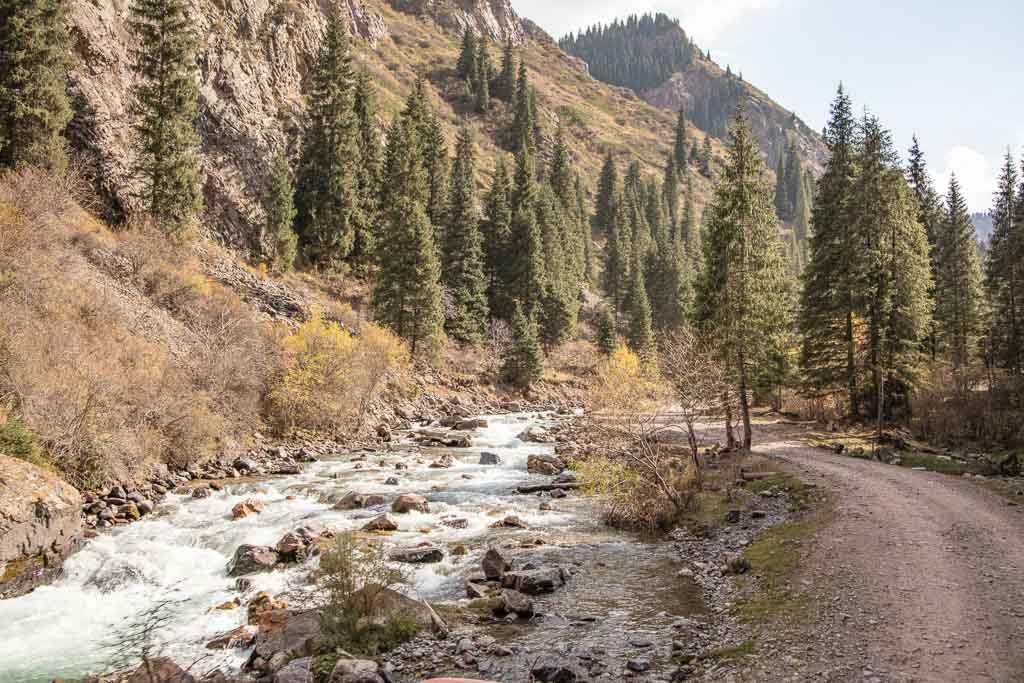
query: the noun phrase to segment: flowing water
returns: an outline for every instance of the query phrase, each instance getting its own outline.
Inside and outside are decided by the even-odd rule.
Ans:
[[[669,625],[673,616],[692,612],[697,602],[693,587],[680,587],[674,576],[677,563],[657,546],[648,546],[633,537],[602,529],[589,502],[576,498],[554,501],[552,511],[539,511],[538,497],[517,495],[514,488],[539,477],[526,473],[528,455],[551,451],[551,446],[520,442],[515,436],[528,426],[551,424],[541,415],[486,416],[489,426],[474,433],[472,449],[424,450],[421,455],[399,451],[368,454],[364,461],[349,453],[312,464],[300,475],[233,483],[205,500],[170,494],[153,516],[96,537],[66,563],[64,578],[23,597],[0,602],[0,683],[48,681],[56,677],[74,679],[108,670],[122,636],[158,605],[167,620],[160,631],[158,650],[185,664],[210,654],[204,643],[244,622],[245,609],[220,610],[215,607],[238,596],[225,565],[242,543],[273,545],[287,532],[303,524],[314,528],[357,529],[382,510],[335,511],[330,503],[349,491],[385,494],[389,500],[401,493],[419,493],[430,500],[430,512],[394,516],[401,529],[386,540],[390,545],[413,545],[427,538],[446,550],[444,562],[414,566],[413,585],[418,596],[432,601],[463,598],[465,577],[478,571],[482,544],[540,535],[554,545],[541,551],[554,560],[576,562],[587,574],[586,582],[574,582],[560,591],[572,614],[550,618],[542,643],[569,637],[583,643],[621,643],[623,630],[639,633]],[[252,576],[254,588],[274,594],[302,589],[306,566]],[[242,665],[249,652],[229,650],[203,662],[203,668]],[[266,504],[263,513],[233,521],[231,507],[251,497]],[[495,530],[487,527],[507,514],[515,514],[529,525],[529,530]],[[529,632],[501,627],[496,632],[498,639],[529,644]],[[428,466],[443,451],[457,456],[451,469],[433,469]],[[479,466],[479,454],[485,451],[499,454],[503,462],[496,466]],[[456,530],[438,523],[450,515],[468,520],[466,528]],[[460,558],[449,551],[461,543],[472,551]],[[398,476],[400,487],[384,485],[389,476]],[[395,471],[396,462],[407,462],[409,470]]]

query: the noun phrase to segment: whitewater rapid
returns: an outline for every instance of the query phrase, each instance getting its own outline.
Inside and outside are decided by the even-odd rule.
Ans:
[[[237,547],[243,543],[273,545],[287,532],[299,526],[340,530],[357,529],[384,509],[335,511],[330,503],[349,491],[384,494],[389,502],[402,493],[418,493],[428,498],[431,512],[393,515],[401,529],[385,540],[391,546],[413,545],[427,539],[446,550],[442,563],[414,566],[413,591],[425,599],[453,599],[463,596],[463,578],[477,567],[480,542],[505,535],[547,533],[591,523],[572,505],[557,505],[558,510],[540,512],[537,497],[516,495],[513,489],[534,477],[525,470],[531,453],[551,452],[552,446],[520,442],[515,436],[529,426],[551,424],[549,416],[523,415],[484,416],[489,426],[474,432],[471,449],[426,449],[418,456],[407,451],[341,455],[309,465],[303,474],[228,485],[205,500],[169,494],[154,516],[100,535],[67,561],[63,578],[20,598],[0,601],[0,683],[35,683],[60,678],[75,679],[108,671],[115,653],[117,637],[160,603],[169,602],[170,621],[160,633],[160,652],[186,664],[213,653],[214,658],[203,660],[203,668],[241,666],[249,651],[209,651],[204,643],[244,623],[246,609],[220,610],[215,607],[239,596],[225,568]],[[274,594],[302,589],[307,566],[251,576],[254,590]],[[266,505],[262,513],[234,521],[230,510],[238,502],[255,497]],[[514,513],[530,525],[530,531],[488,529],[490,523]],[[455,455],[456,463],[449,469],[432,469],[428,465],[445,452]],[[496,452],[503,461],[497,466],[479,466],[480,452]],[[455,529],[440,525],[441,518],[453,516],[468,520],[467,528]],[[449,551],[459,543],[477,547],[466,557],[456,557]],[[386,486],[385,479],[397,475],[400,486]],[[409,470],[395,471],[396,462],[408,463]]]

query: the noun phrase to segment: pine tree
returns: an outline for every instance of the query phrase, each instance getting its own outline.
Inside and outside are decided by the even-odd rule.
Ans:
[[[517,153],[524,148],[528,149],[531,153],[535,150],[534,129],[534,116],[535,112],[531,87],[530,86],[525,62],[520,61],[515,97],[513,104],[513,118],[509,134],[511,149]]]
[[[423,149],[423,164],[427,176],[428,190],[427,213],[433,225],[440,226],[444,224],[447,213],[446,201],[448,196],[447,183],[449,168],[448,148],[442,125],[433,109],[428,109],[422,141]]]
[[[197,113],[197,91],[195,76],[197,42],[187,4],[182,0],[136,0],[132,6],[129,26],[139,46],[134,53],[134,70],[140,80],[134,95],[141,114],[135,125],[138,151],[137,171],[143,181],[142,200],[146,209],[168,232],[183,234],[202,210],[201,173],[197,153],[199,138],[194,126]]]
[[[922,361],[922,342],[931,319],[931,302],[927,294],[931,283],[927,237],[917,218],[916,202],[912,199],[888,133],[873,116],[866,115],[860,125],[861,135],[857,151],[857,174],[854,186],[851,231],[857,250],[855,278],[855,312],[867,322],[867,345],[865,354],[870,372],[871,399],[879,430],[884,415],[892,406],[885,396],[909,395]]]
[[[650,302],[646,291],[642,261],[639,256],[634,256],[631,275],[632,279],[630,287],[628,306],[629,322],[628,345],[646,365],[654,362],[656,353]]]
[[[486,200],[486,217],[482,227],[484,243],[486,247],[486,271],[488,278],[488,299],[490,312],[494,317],[509,320],[512,315],[514,306],[506,285],[511,279],[509,268],[511,261],[512,221],[513,217],[512,204],[512,188],[503,157],[499,157],[495,171],[491,188]]]
[[[1024,291],[1024,224],[1020,209],[1021,198],[1018,194],[1016,167],[1012,156],[1007,152],[991,211],[993,222],[993,230],[986,264],[985,283],[992,309],[990,334],[995,364],[1016,376],[1024,372]]]
[[[375,231],[381,220],[379,202],[380,195],[381,145],[376,123],[376,108],[373,87],[366,71],[359,71],[356,80],[353,103],[354,112],[358,123],[358,142],[361,160],[356,180],[361,210],[354,215],[354,243],[349,257],[354,269],[365,272],[372,261],[375,250]]]
[[[290,270],[293,266],[297,254],[298,238],[294,231],[294,222],[296,213],[294,205],[294,191],[288,159],[284,153],[279,153],[275,158],[272,166],[269,191],[266,202],[266,233],[273,242],[273,269],[283,272]]]
[[[614,216],[609,227],[603,285],[606,295],[612,303],[615,314],[625,310],[631,280],[632,246],[632,233],[627,204],[620,191],[613,200]]]
[[[619,186],[618,173],[615,162],[610,152],[605,157],[599,179],[596,201],[596,208],[594,222],[594,226],[600,236],[609,236],[615,220],[617,194],[620,190]]]
[[[573,175],[569,153],[562,126],[559,124],[556,133],[549,170],[547,175],[549,183],[563,205],[566,209],[575,201]]]
[[[457,64],[457,72],[459,77],[464,80],[470,80],[476,76],[477,64],[477,41],[475,35],[468,26],[464,31],[461,49]]]
[[[392,125],[387,144],[384,182],[389,191],[384,207],[383,234],[378,246],[380,268],[374,291],[374,305],[377,319],[408,342],[412,356],[430,355],[435,352],[442,338],[444,320],[439,262],[431,224],[426,212],[426,204],[429,193],[415,122],[407,117],[399,117]]]
[[[744,427],[743,447],[749,449],[751,445],[749,391],[752,368],[763,362],[786,323],[783,299],[778,294],[786,288],[784,269],[779,241],[777,219],[774,213],[772,189],[765,179],[766,170],[756,141],[750,132],[741,101],[732,129],[725,167],[708,211],[707,232],[704,244],[704,265],[697,293],[696,316],[698,323],[706,332],[714,335],[723,358],[736,384]]]
[[[586,199],[581,178],[577,173],[575,182],[576,212],[582,249],[582,270],[580,276],[582,283],[591,284],[595,276],[593,271],[594,265],[593,242],[590,222],[586,206]]]
[[[0,10],[0,166],[12,167],[22,163],[43,166],[58,174],[64,171],[67,161],[64,131],[73,116],[67,92],[67,78],[72,52],[67,24],[67,3],[62,0],[5,0]]]
[[[856,314],[857,266],[861,256],[851,230],[854,199],[856,125],[853,118],[851,101],[840,85],[824,135],[831,156],[820,181],[812,212],[812,233],[809,246],[809,256],[803,277],[800,326],[803,338],[803,366],[811,393],[822,395],[845,390],[851,417],[859,414],[858,378],[856,362]]]
[[[981,276],[975,236],[975,229],[955,175],[952,175],[946,198],[946,217],[938,236],[937,249],[937,290],[943,292],[943,297],[936,302],[937,330],[946,348],[959,391],[963,393],[968,387],[967,371],[977,356],[982,307]]]
[[[307,128],[299,167],[297,189],[297,231],[306,256],[313,264],[333,269],[350,256],[356,243],[357,227],[365,224],[359,182],[362,161],[359,140],[359,122],[354,109],[355,81],[344,23],[336,8],[328,16],[327,32],[314,71]]]
[[[697,219],[696,201],[692,178],[692,174],[687,174],[685,186],[685,201],[682,225],[682,235],[684,240],[686,252],[690,258],[691,262],[699,262],[702,251],[700,229]]]
[[[705,135],[701,151],[699,163],[700,165],[700,173],[707,178],[711,178],[712,147],[711,142],[710,135]]]
[[[668,214],[667,218],[669,231],[674,239],[677,236],[681,219],[679,201],[680,190],[679,177],[675,160],[670,154],[666,159],[666,163],[662,188],[662,195]]]
[[[686,123],[685,112],[683,108],[679,109],[675,132],[673,151],[672,157],[675,164],[675,169],[678,174],[683,174],[687,171]]]
[[[545,270],[543,237],[537,221],[537,191],[532,156],[528,148],[524,148],[517,154],[514,190],[512,196],[513,217],[507,255],[508,259],[505,274],[506,279],[502,284],[506,298],[511,301],[519,301],[529,317],[533,318],[545,292]]]
[[[608,308],[603,308],[598,321],[597,338],[597,343],[598,349],[606,355],[610,356],[614,353],[618,346],[618,337],[615,323],[615,319],[612,313]]]
[[[501,69],[498,79],[496,92],[496,96],[505,101],[510,103],[515,101],[516,97],[516,83],[517,65],[516,67],[514,48],[511,39],[505,42],[502,56]]]
[[[526,389],[544,376],[543,355],[538,339],[537,323],[533,315],[526,313],[520,302],[516,301],[512,318],[513,342],[504,361],[503,374],[506,381],[519,388]]]
[[[485,40],[480,40],[479,45],[479,50],[473,84],[475,110],[479,113],[484,114],[490,110],[491,104],[490,82],[492,73],[492,67]]]
[[[475,162],[474,143],[469,130],[464,125],[458,136],[455,160],[452,167],[448,205],[449,213],[444,246],[443,281],[452,299],[451,310],[447,324],[448,331],[455,338],[471,343],[478,343],[484,336],[488,316],[487,283],[475,185]]]
[[[933,281],[932,299],[936,302],[945,297],[941,289],[941,281],[938,275],[938,239],[945,218],[939,197],[929,175],[926,162],[915,135],[909,154],[909,161],[907,171],[907,181],[918,205],[918,220],[926,229],[931,255],[931,269]],[[936,360],[940,340],[936,329],[930,329],[926,343],[932,360]]]

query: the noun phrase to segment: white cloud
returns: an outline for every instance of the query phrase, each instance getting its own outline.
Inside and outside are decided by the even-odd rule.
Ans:
[[[950,176],[955,173],[971,212],[988,212],[997,183],[997,165],[984,155],[967,146],[958,146],[949,150],[944,157],[944,168],[937,178],[939,192],[944,194],[948,187]]]
[[[620,1],[579,2],[575,0],[513,0],[514,7],[520,15],[535,21],[556,37],[598,23],[606,23],[616,18],[623,18],[628,14],[660,11],[680,20],[684,29],[704,47],[722,35],[725,30],[741,19],[758,12],[778,7],[791,0],[654,0],[646,4],[636,4],[625,8]]]

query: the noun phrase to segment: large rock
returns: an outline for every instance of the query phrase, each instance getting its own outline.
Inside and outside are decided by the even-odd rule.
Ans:
[[[254,499],[247,499],[236,504],[232,509],[232,518],[239,519],[245,518],[253,514],[260,514],[264,509],[264,505],[261,501]]]
[[[483,452],[480,454],[479,465],[500,465],[502,461],[499,454],[491,452]]]
[[[393,549],[388,556],[391,561],[404,563],[419,564],[437,563],[443,560],[444,555],[442,550],[432,545],[423,545],[421,546]]]
[[[560,474],[565,470],[566,466],[565,462],[557,456],[552,454],[532,454],[528,457],[527,468],[529,472],[538,474],[554,476]]]
[[[362,527],[363,531],[374,532],[393,532],[398,530],[398,525],[388,514],[381,514],[370,521]]]
[[[337,662],[330,676],[329,683],[384,683],[384,679],[378,674],[378,665],[372,660],[341,659]]]
[[[376,596],[379,609],[379,619],[382,623],[392,614],[402,614],[414,620],[425,628],[438,635],[446,635],[449,629],[443,620],[428,603],[410,597],[391,589],[384,589]]]
[[[543,568],[525,571],[508,572],[502,578],[502,585],[528,595],[535,595],[553,592],[565,583],[565,576],[561,568]]]
[[[246,648],[253,644],[256,635],[254,630],[249,627],[243,625],[222,634],[205,644],[208,649],[223,649]]]
[[[81,537],[83,522],[81,514],[82,496],[78,491],[51,472],[19,459],[0,455],[0,578],[0,598],[23,594],[57,576],[64,558],[77,548]]]
[[[429,505],[427,501],[423,496],[415,494],[403,494],[396,499],[392,505],[392,511],[399,514],[403,514],[415,511],[425,513],[429,513]]]
[[[322,634],[320,616],[316,610],[304,610],[300,611],[280,609],[267,612],[260,615],[253,656],[269,661],[276,653],[284,653],[290,657],[302,657],[312,655],[314,646]]]
[[[545,428],[538,426],[532,426],[517,435],[517,439],[524,442],[535,443],[554,443],[554,437]]]
[[[169,658],[163,657],[149,659],[140,665],[127,679],[126,683],[195,683],[196,679]]]
[[[280,559],[276,550],[268,546],[259,546],[244,544],[237,548],[235,553],[227,568],[228,575],[235,577],[253,573],[271,571]]]
[[[274,683],[314,683],[314,677],[312,667],[312,657],[303,657],[290,662],[274,674]]]
[[[511,568],[511,563],[503,556],[499,550],[491,547],[485,554],[482,560],[482,567],[485,578],[492,580],[500,580],[504,573]]]
[[[535,612],[533,604],[529,597],[522,593],[514,590],[507,589],[502,591],[499,602],[495,610],[499,615],[512,613],[521,618],[529,618],[533,616]]]
[[[351,510],[377,506],[385,504],[386,500],[384,496],[377,494],[370,494],[350,492],[334,505],[334,509],[339,510]]]
[[[552,658],[538,660],[532,667],[531,672],[533,680],[543,683],[572,683],[577,680],[578,675],[574,667],[570,664],[562,662]]]

